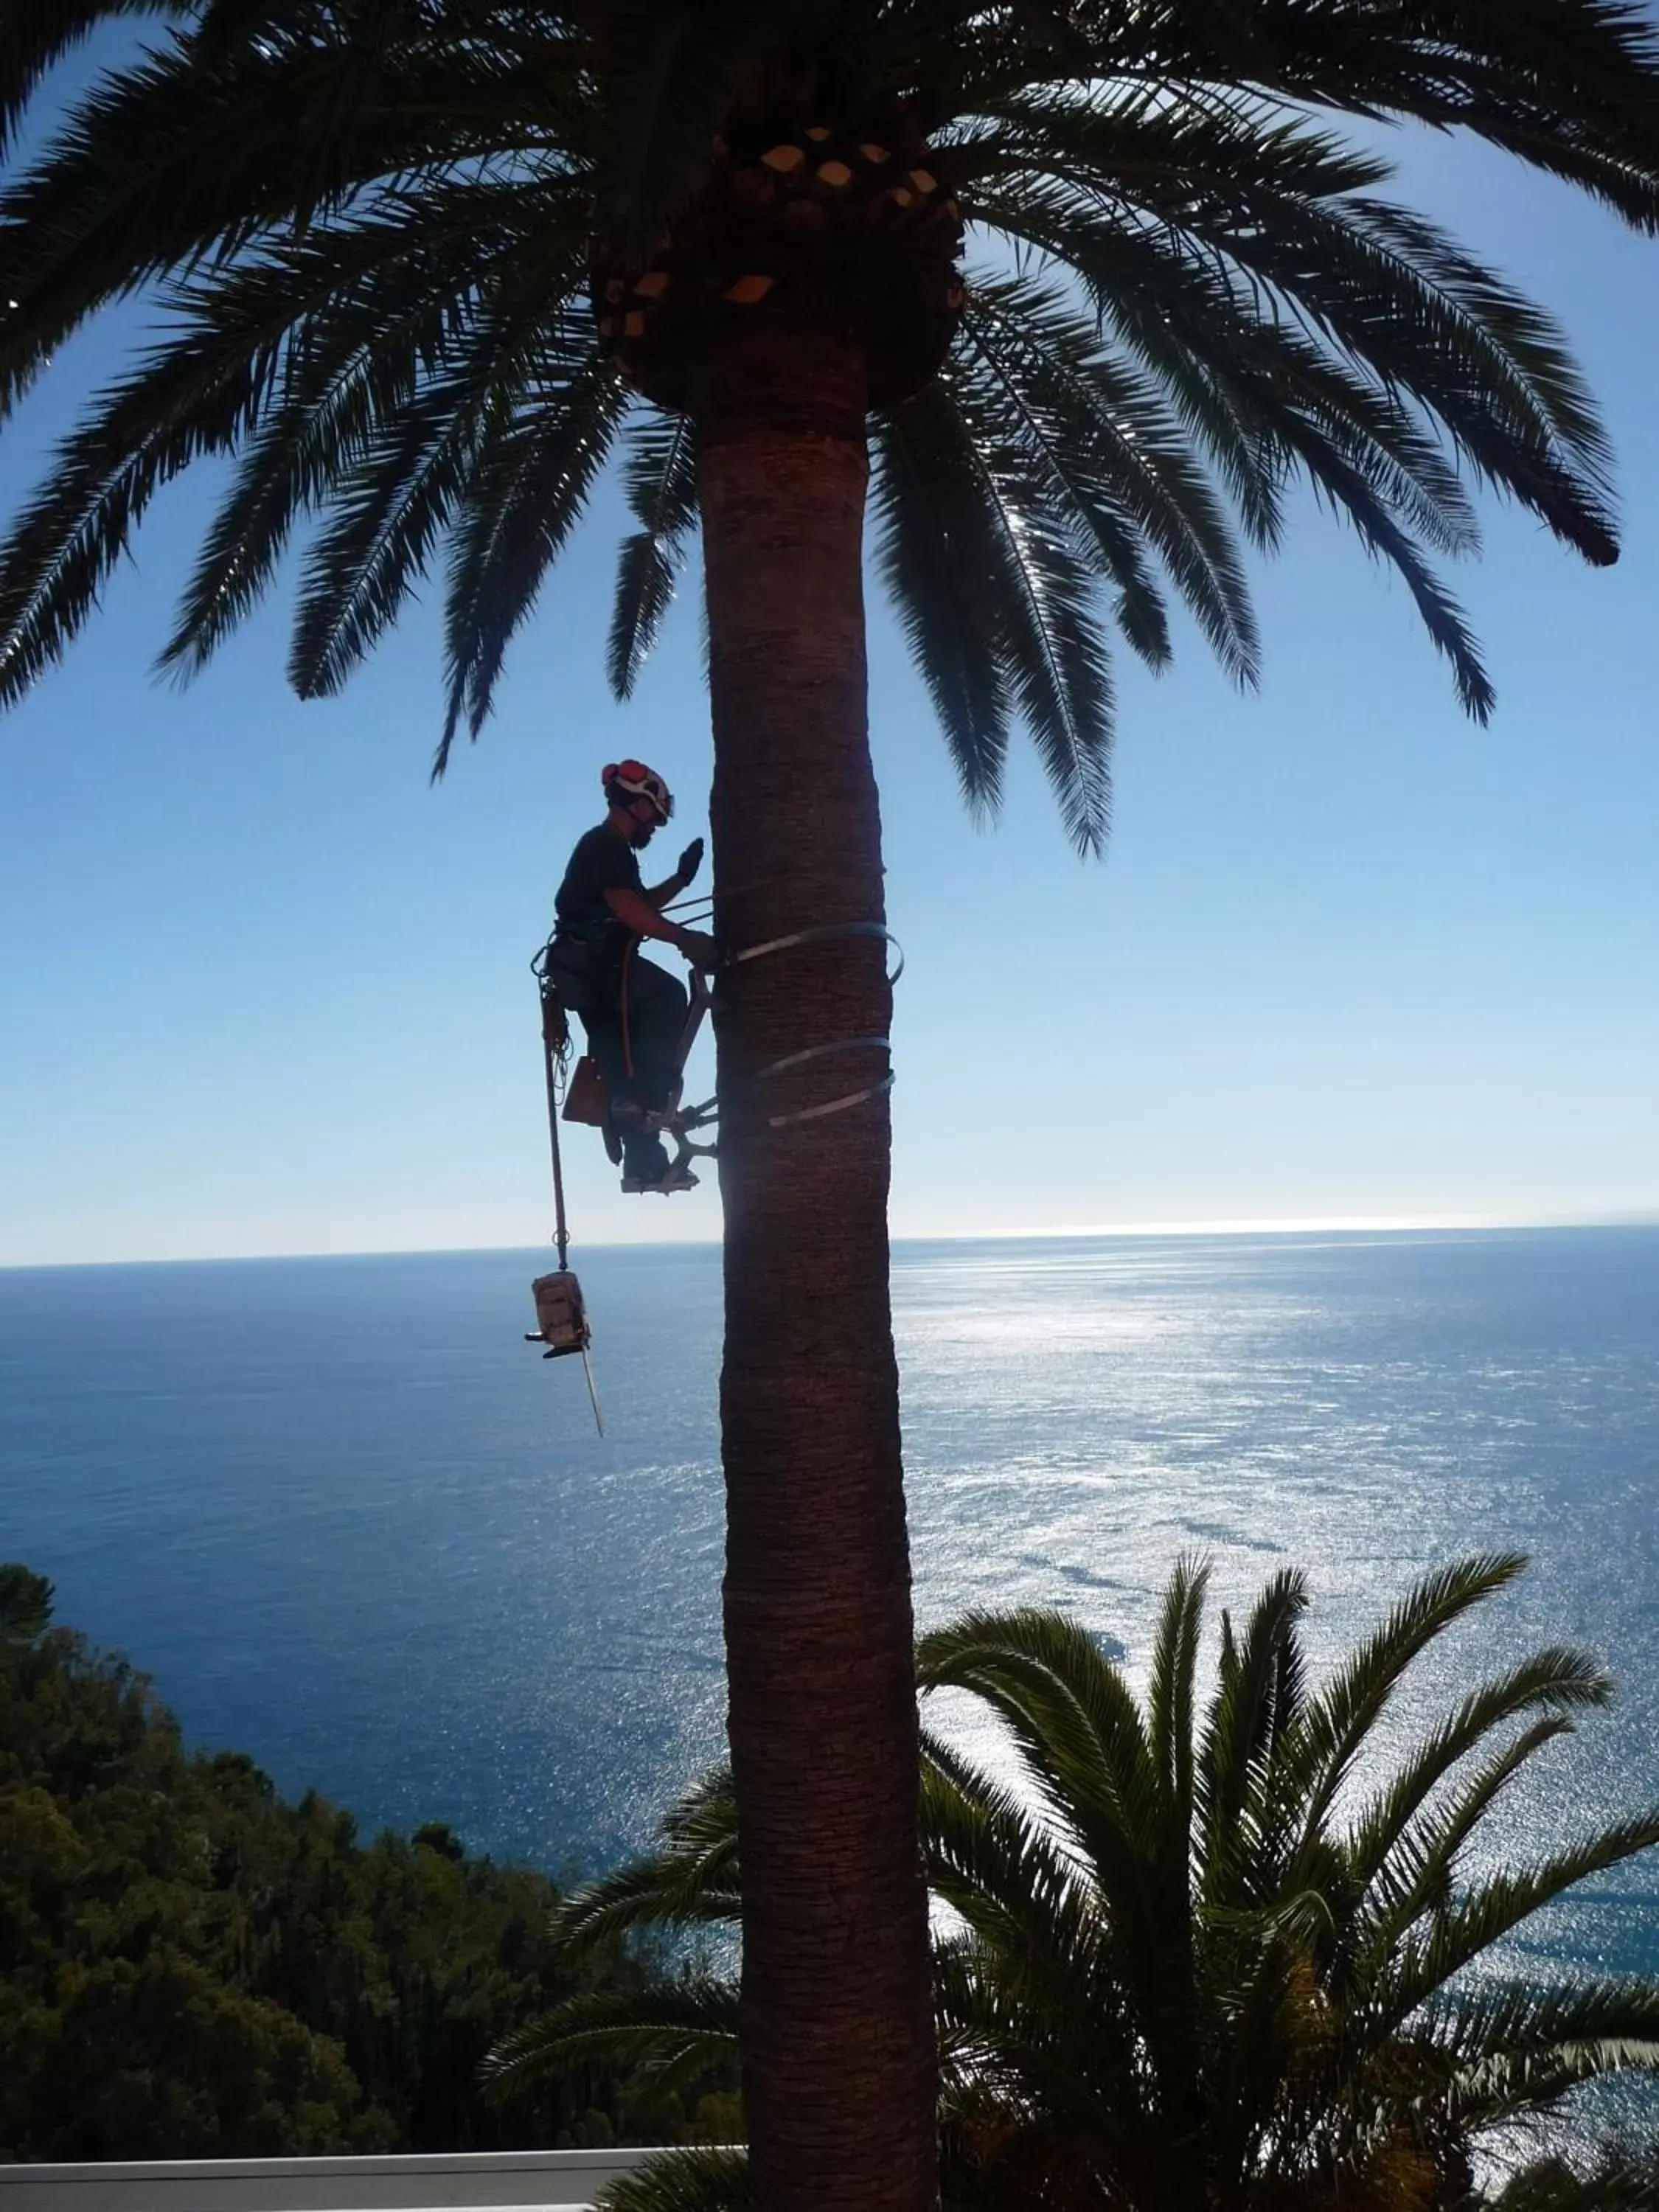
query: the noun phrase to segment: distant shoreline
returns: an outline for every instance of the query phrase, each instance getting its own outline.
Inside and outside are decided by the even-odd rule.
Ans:
[[[894,1250],[941,1244],[1046,1244],[1087,1242],[1354,1236],[1508,1234],[1659,1229],[1659,1209],[1642,1208],[1618,1213],[1528,1218],[1449,1214],[1313,1217],[1066,1225],[994,1231],[920,1231],[893,1234]],[[523,1245],[412,1246],[277,1252],[171,1255],[65,1260],[0,1260],[0,1274],[169,1267],[268,1265],[338,1260],[376,1261],[492,1255],[542,1257],[547,1247],[537,1243]],[[582,1248],[589,1253],[718,1249],[720,1237],[589,1241]]]

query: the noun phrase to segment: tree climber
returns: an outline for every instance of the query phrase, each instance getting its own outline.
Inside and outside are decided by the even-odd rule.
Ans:
[[[701,837],[688,844],[673,874],[649,890],[643,885],[637,855],[673,815],[673,799],[662,777],[638,760],[625,759],[602,770],[608,817],[578,840],[556,898],[556,928],[549,955],[549,974],[564,1006],[579,1015],[606,1085],[611,1115],[623,1146],[623,1191],[668,1190],[689,1187],[690,1177],[672,1175],[665,1147],[644,1117],[665,1112],[676,1075],[675,1055],[688,1013],[688,994],[681,983],[659,966],[637,957],[637,942],[645,937],[671,943],[695,966],[712,970],[717,957],[712,938],[679,927],[661,911],[694,880],[704,852]]]

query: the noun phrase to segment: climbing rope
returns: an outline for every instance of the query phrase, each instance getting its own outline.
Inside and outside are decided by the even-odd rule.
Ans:
[[[580,1285],[568,1261],[569,1243],[559,1133],[560,1112],[566,1088],[571,1047],[568,1018],[549,985],[547,971],[550,939],[530,963],[540,1000],[554,1197],[556,1273],[533,1285],[540,1328],[526,1340],[543,1342],[547,1358],[580,1353],[597,1430],[604,1436],[603,1419],[590,1357],[591,1328]]]
[[[530,964],[538,981],[541,1006],[555,1208],[555,1241],[560,1272],[567,1272],[569,1237],[567,1221],[559,1131],[559,1116],[568,1077],[570,1042],[568,1018],[549,987],[546,970],[551,940],[537,953]]]

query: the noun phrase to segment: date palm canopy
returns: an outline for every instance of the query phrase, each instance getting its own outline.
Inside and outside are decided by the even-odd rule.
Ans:
[[[878,567],[930,690],[970,803],[994,807],[1012,724],[1036,738],[1075,842],[1096,848],[1107,828],[1114,636],[1154,668],[1170,659],[1173,596],[1241,681],[1259,665],[1240,544],[1272,545],[1300,480],[1401,574],[1469,712],[1489,714],[1492,684],[1435,562],[1475,545],[1474,487],[1495,487],[1594,563],[1616,557],[1604,433],[1561,337],[1544,312],[1387,191],[1382,121],[1462,130],[1589,191],[1643,229],[1659,218],[1655,30],[1634,0],[6,0],[0,7],[0,127],[15,133],[53,64],[100,26],[129,18],[137,50],[72,101],[0,196],[0,410],[15,406],[76,327],[126,295],[149,303],[154,342],[67,439],[0,551],[0,702],[23,696],[76,636],[160,487],[206,454],[235,461],[161,659],[181,675],[200,666],[271,585],[292,536],[306,536],[289,672],[302,696],[337,691],[434,568],[444,573],[447,690],[437,764],[488,716],[507,652],[607,462],[619,459],[635,525],[622,549],[609,672],[625,693],[667,607],[697,519],[694,426],[710,341],[738,326],[854,333],[867,359]]]

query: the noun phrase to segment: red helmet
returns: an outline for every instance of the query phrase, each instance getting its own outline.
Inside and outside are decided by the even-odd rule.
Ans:
[[[673,799],[665,782],[654,770],[635,759],[626,759],[617,763],[608,764],[602,771],[602,781],[608,804],[626,809],[642,820],[649,814],[658,825],[665,824],[673,814]]]

